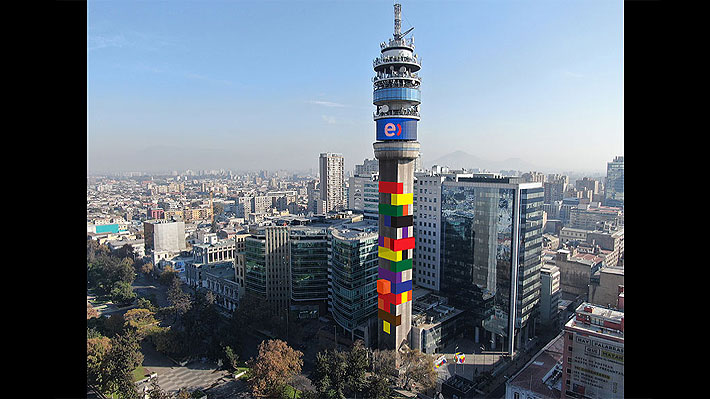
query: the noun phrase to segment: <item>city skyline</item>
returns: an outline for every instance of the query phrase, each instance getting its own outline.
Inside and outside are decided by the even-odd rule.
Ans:
[[[374,136],[371,71],[372,54],[391,28],[390,2],[376,1],[337,3],[324,1],[276,2],[102,2],[88,3],[87,44],[88,57],[87,166],[89,174],[102,172],[219,169],[237,170],[274,169],[317,170],[319,152],[343,153],[346,172],[373,156],[371,144]],[[413,26],[417,49],[423,56],[423,107],[420,127],[423,164],[428,168],[437,158],[460,151],[491,161],[519,158],[543,172],[570,170],[604,173],[608,162],[623,152],[623,55],[622,4],[617,2],[471,2],[404,1],[403,31]]]

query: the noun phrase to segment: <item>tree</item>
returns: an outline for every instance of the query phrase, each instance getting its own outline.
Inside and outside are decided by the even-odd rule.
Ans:
[[[102,365],[107,354],[111,347],[111,340],[107,337],[100,336],[87,339],[87,384],[102,387],[105,383],[102,371]]]
[[[139,297],[137,300],[136,304],[137,308],[146,309],[152,312],[157,312],[159,308],[158,307],[151,299],[144,297]]]
[[[170,327],[156,331],[151,337],[152,339],[157,351],[166,355],[180,358],[187,355],[187,346],[185,342],[184,334]]]
[[[389,378],[396,378],[398,374],[396,367],[396,359],[397,353],[393,350],[374,350],[372,363],[373,371],[376,374],[386,376]]]
[[[401,387],[407,389],[411,389],[414,382],[420,387],[424,389],[434,386],[436,381],[436,373],[433,366],[433,356],[423,353],[417,349],[407,349],[399,353],[401,362],[400,368],[403,372],[400,377]]]
[[[259,346],[259,352],[256,359],[252,359],[248,362],[251,369],[251,377],[247,380],[253,395],[267,395],[271,397],[278,396],[288,381],[295,375],[300,373],[303,363],[302,359],[303,353],[297,350],[290,348],[284,341],[278,340],[268,340],[262,342]]]
[[[118,313],[114,313],[104,320],[103,325],[103,330],[107,336],[112,337],[118,334],[122,333],[125,325],[125,320],[122,314]]]
[[[237,368],[239,356],[236,354],[234,352],[230,346],[225,346],[224,351],[224,357],[225,363],[229,371],[235,371]]]
[[[138,393],[132,377],[132,371],[142,363],[143,358],[137,338],[132,332],[128,331],[111,339],[110,348],[101,363],[101,384],[98,385],[102,392],[107,393],[118,392],[121,397],[130,398],[138,398]]]
[[[99,315],[95,308],[87,301],[87,320],[93,318],[97,318],[100,316]]]
[[[153,272],[154,268],[154,266],[152,262],[148,261],[141,264],[139,269],[142,274],[148,275]]]
[[[125,327],[133,329],[136,333],[138,339],[142,339],[159,329],[158,322],[154,317],[154,313],[147,309],[136,308],[128,310],[124,313]]]
[[[133,260],[134,256],[135,256],[134,249],[130,244],[124,244],[123,246],[116,251],[116,255],[121,258],[128,258],[132,260]]]
[[[106,256],[110,254],[110,250],[107,245],[101,244],[95,240],[87,240],[87,262],[91,262],[95,261],[97,257],[102,256]]]
[[[173,307],[175,311],[175,320],[177,321],[178,316],[183,315],[192,307],[192,301],[189,294],[185,293],[182,289],[179,279],[173,279],[170,284],[170,287],[168,291],[168,299],[170,303]]]
[[[347,355],[346,386],[350,392],[357,393],[361,393],[367,384],[366,373],[369,367],[368,353],[362,340],[356,340]]]
[[[170,287],[176,279],[179,283],[179,278],[178,274],[171,265],[166,265],[159,277],[159,282],[162,284]]]
[[[365,396],[370,399],[389,399],[392,395],[392,391],[390,387],[390,380],[386,376],[373,373],[367,379],[368,383],[365,390]]]
[[[188,340],[188,345],[191,355],[206,355],[212,359],[218,359],[222,357],[223,351],[220,341],[219,332],[219,316],[215,303],[210,303],[206,295],[197,294],[189,310],[184,313],[181,320],[185,335]]]
[[[335,350],[327,350],[316,355],[316,367],[313,376],[313,383],[319,396],[327,398],[341,398],[350,397],[362,394],[366,387],[367,383],[366,373],[369,367],[367,351],[362,341],[357,340],[348,352],[342,352]]]
[[[101,254],[93,259],[87,261],[87,282],[89,287],[97,290],[98,295],[106,295],[110,294],[116,283],[121,282],[132,284],[135,278],[135,272],[132,265],[132,260],[125,258],[121,261],[118,257]]]
[[[345,394],[347,378],[347,357],[345,353],[334,350],[326,350],[323,352],[319,352],[316,356],[316,367],[313,374],[313,383],[319,396],[325,398],[342,399],[346,398]]]
[[[131,303],[137,296],[133,290],[131,284],[123,281],[120,281],[115,283],[111,291],[111,300],[119,305],[127,305]]]
[[[158,378],[153,378],[150,382],[150,388],[148,391],[149,399],[171,399],[171,395],[158,386]]]

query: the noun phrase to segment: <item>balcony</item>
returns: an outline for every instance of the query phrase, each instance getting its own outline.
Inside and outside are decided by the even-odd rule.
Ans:
[[[418,71],[421,67],[421,62],[415,54],[414,57],[402,56],[391,56],[374,58],[373,65],[375,69],[384,67],[389,65],[393,66],[398,65],[404,65],[409,66],[412,70],[414,72]]]
[[[421,83],[421,78],[417,74],[406,72],[401,73],[396,71],[388,73],[379,72],[372,80],[375,85],[375,88],[386,87],[403,87],[401,86],[395,86],[404,84],[405,86],[418,87]]]
[[[405,116],[416,119],[420,119],[420,115],[418,111],[410,108],[411,109],[397,110],[390,110],[386,112],[377,112],[373,113],[374,120],[395,116]]]
[[[398,48],[402,47],[407,48],[413,51],[415,47],[413,38],[408,39],[406,38],[397,39],[391,38],[387,43],[383,42],[380,45],[382,51],[391,48]]]

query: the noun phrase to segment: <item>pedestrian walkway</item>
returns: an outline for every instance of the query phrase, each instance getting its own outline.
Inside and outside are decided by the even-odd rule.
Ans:
[[[186,388],[191,391],[198,389],[207,389],[224,378],[231,379],[228,372],[224,370],[218,370],[217,366],[214,362],[200,361],[196,361],[181,367],[177,365],[165,356],[156,351],[151,344],[144,342],[141,346],[141,351],[144,355],[143,366],[153,372],[157,373],[157,379],[159,387],[169,393],[174,393],[182,388]],[[146,384],[150,388],[150,381],[138,385],[138,387],[141,392]]]

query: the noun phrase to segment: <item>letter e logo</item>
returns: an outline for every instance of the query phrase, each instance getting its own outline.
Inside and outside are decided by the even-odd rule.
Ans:
[[[395,134],[394,132],[396,129],[395,125],[392,123],[387,123],[384,127],[384,132],[385,136],[389,137],[393,137]],[[401,127],[400,130],[401,132]]]

